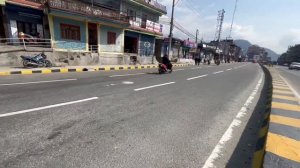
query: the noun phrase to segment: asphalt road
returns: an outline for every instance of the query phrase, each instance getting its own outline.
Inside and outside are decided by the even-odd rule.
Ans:
[[[14,75],[0,78],[0,167],[52,167],[122,167],[126,168],[139,167],[145,168],[150,167],[226,167],[249,167],[255,144],[257,120],[249,125],[249,121],[258,108],[257,104],[262,86],[258,87],[258,82],[262,77],[263,72],[257,64],[247,63],[235,63],[209,66],[205,65],[178,68],[171,74],[157,75],[156,69],[124,71],[76,73],[40,75]],[[252,93],[257,86],[257,95]]]
[[[279,73],[288,83],[293,88],[296,93],[298,97],[299,99],[300,97],[300,71],[298,70],[289,70],[288,67],[282,66],[276,66],[277,69]]]

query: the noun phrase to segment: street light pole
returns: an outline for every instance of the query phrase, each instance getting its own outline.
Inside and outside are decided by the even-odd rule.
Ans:
[[[173,0],[172,7],[171,21],[170,26],[169,42],[168,56],[170,59],[170,52],[172,45],[172,39],[173,33],[172,35],[173,27],[174,22],[173,24],[174,18],[174,12],[175,0]]]

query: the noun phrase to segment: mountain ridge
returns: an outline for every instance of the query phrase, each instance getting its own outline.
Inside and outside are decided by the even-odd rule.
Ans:
[[[238,40],[234,40],[234,42],[237,46],[241,47],[244,53],[247,53],[248,48],[253,45],[257,45],[255,44],[253,44],[247,40],[241,39],[236,39]],[[268,48],[265,48],[268,53],[268,56],[271,57],[272,60],[276,61],[279,57],[280,55],[275,52],[272,50]],[[258,44],[257,46],[259,46]]]

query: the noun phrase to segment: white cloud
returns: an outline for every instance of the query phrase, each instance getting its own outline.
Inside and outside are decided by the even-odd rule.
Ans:
[[[300,29],[292,29],[290,30],[280,38],[279,43],[282,46],[288,46],[298,44],[300,43]]]
[[[273,50],[276,52],[281,53],[286,50],[288,45],[292,45],[300,42],[300,29],[293,29],[289,31],[280,38],[279,39],[280,35],[277,34],[277,38],[274,36],[267,36],[262,32],[260,32],[256,29],[254,24],[244,25],[235,23],[233,26],[232,34],[231,36],[235,39],[244,39],[249,41],[253,44],[256,44]],[[214,40],[215,33],[216,29],[217,15],[205,15],[204,9],[200,9],[196,11],[194,9],[188,8],[186,6],[179,3],[175,9],[175,17],[176,21],[192,34],[195,34],[197,28],[199,31],[199,40],[202,36],[205,41],[209,41]],[[231,23],[225,22],[223,26],[222,38],[228,37]],[[168,10],[168,16],[170,16],[171,10],[172,0],[160,0],[159,2],[167,6]],[[187,39],[188,37],[175,28],[173,33],[175,37],[183,39]],[[169,26],[164,25],[164,35],[167,36],[169,35]],[[212,3],[205,7],[207,8],[214,8],[215,4]]]

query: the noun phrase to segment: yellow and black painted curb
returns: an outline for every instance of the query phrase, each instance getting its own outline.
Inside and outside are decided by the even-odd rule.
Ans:
[[[24,69],[26,70],[8,71],[4,71],[0,72],[0,76],[14,75],[18,74],[19,75],[41,74],[60,73],[78,72],[95,71],[106,71],[125,70],[136,70],[145,69],[158,68],[158,65],[140,65],[136,66],[124,65],[125,66],[120,65],[118,66],[112,66],[96,67],[90,68],[92,67],[71,68],[56,68],[52,69],[32,70]],[[191,64],[175,64],[172,66],[177,67],[181,67],[188,66]]]
[[[267,70],[270,76],[271,82],[267,92],[268,92],[266,100],[266,109],[264,115],[264,120],[261,126],[258,138],[259,139],[256,145],[256,149],[253,160],[252,167],[255,168],[259,168],[263,167],[267,168],[296,167],[300,167],[300,139],[299,135],[300,123],[300,106],[299,104],[300,100],[294,93],[289,85],[284,78],[280,76],[276,69],[272,68],[268,68]]]
[[[267,88],[265,102],[265,107],[263,115],[264,118],[259,130],[258,137],[254,154],[252,162],[252,168],[261,168],[263,164],[265,151],[265,148],[267,136],[269,126],[269,122],[271,110],[272,96],[273,91],[273,87],[272,82],[269,81]],[[266,79],[272,79],[270,72],[264,67],[263,67],[266,77],[267,75]]]

